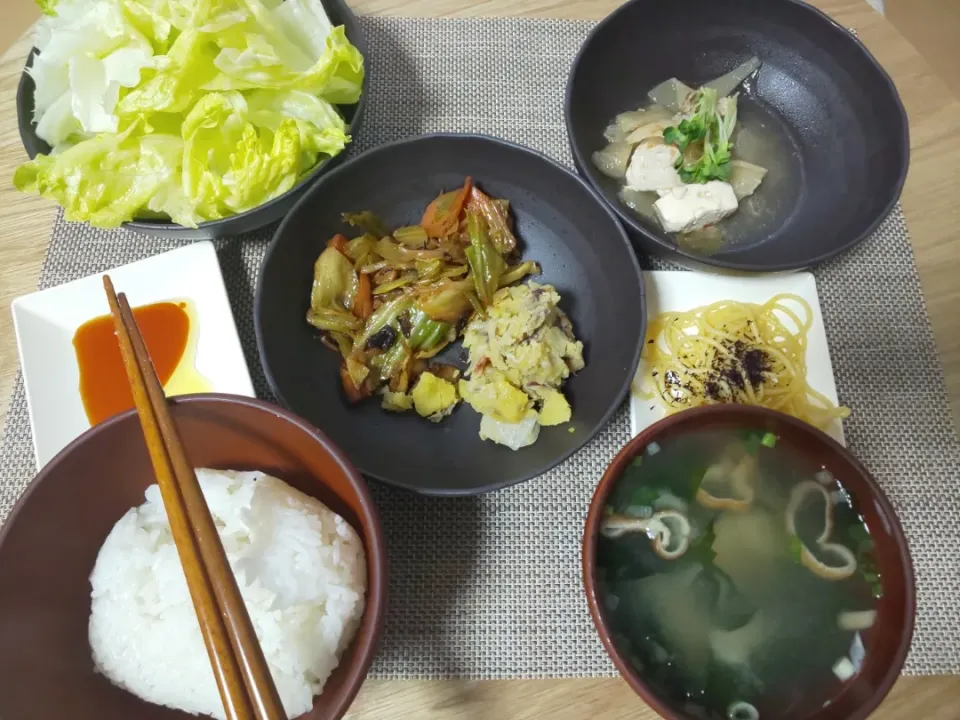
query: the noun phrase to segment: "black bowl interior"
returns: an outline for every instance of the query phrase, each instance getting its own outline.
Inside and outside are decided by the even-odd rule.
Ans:
[[[616,218],[583,181],[545,157],[503,141],[480,136],[435,135],[398,142],[368,151],[317,181],[282,223],[263,260],[255,302],[255,323],[261,361],[272,388],[281,402],[322,429],[366,475],[387,483],[430,494],[467,494],[495,489],[541,474],[583,446],[604,424],[626,394],[639,357],[646,322],[642,278],[630,244]],[[468,174],[487,193],[510,200],[525,258],[540,261],[544,274],[534,280],[555,285],[585,349],[586,368],[566,384],[574,415],[570,425],[542,429],[537,444],[516,452],[478,438],[480,416],[463,403],[451,417],[436,425],[410,413],[399,415],[382,410],[376,398],[352,407],[343,396],[338,375],[339,355],[324,346],[304,318],[309,302],[313,264],[330,237],[339,231],[351,238],[359,233],[341,223],[341,212],[371,209],[393,227],[418,222],[426,205],[439,193],[459,186]],[[445,360],[463,361],[460,343],[448,349]]]
[[[340,163],[349,150],[349,146],[339,155],[320,163],[298,184],[286,193],[248,211],[217,220],[200,223],[197,228],[189,228],[170,222],[155,220],[137,220],[124,224],[125,227],[145,234],[186,239],[207,239],[231,236],[254,231],[281,219],[302,195],[313,179]],[[26,153],[31,159],[40,154],[49,154],[51,147],[36,135],[36,128],[33,122],[35,83],[28,70],[38,52],[35,47],[29,55],[18,88],[16,102],[20,137]],[[343,25],[348,38],[364,57],[368,58],[367,46],[358,20],[344,0],[321,0],[333,26]],[[363,115],[369,84],[369,65],[366,65],[360,101],[353,105],[338,106],[348,125],[348,134],[356,134]]]
[[[803,268],[831,257],[866,237],[891,210],[901,191],[908,164],[909,145],[906,115],[891,80],[856,38],[819,11],[797,0],[689,0],[679,13],[675,4],[653,0],[634,0],[621,7],[599,25],[584,44],[570,74],[566,100],[567,129],[578,168],[617,211],[642,249],[732,269],[767,271]],[[650,88],[673,76],[695,87],[725,73],[755,55],[764,63],[750,88],[740,96],[742,125],[761,125],[771,134],[774,159],[765,164],[772,170],[751,201],[766,204],[766,219],[737,230],[732,216],[729,235],[720,251],[708,256],[681,245],[655,222],[643,219],[616,197],[620,183],[598,172],[590,156],[606,144],[602,132],[616,114],[643,105]]]

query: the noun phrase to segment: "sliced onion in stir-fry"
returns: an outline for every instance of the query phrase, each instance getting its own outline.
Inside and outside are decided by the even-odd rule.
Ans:
[[[376,244],[376,252],[385,260],[390,263],[414,263],[419,260],[425,260],[438,258],[442,258],[444,254],[442,249],[427,250],[427,249],[416,250],[405,247],[388,238],[383,238]]]
[[[307,322],[318,329],[327,332],[348,334],[360,330],[363,326],[363,321],[349,313],[327,308],[311,309],[307,311]]]
[[[417,275],[408,273],[396,279],[377,286],[377,287],[373,292],[374,295],[381,295],[410,285],[417,280]]]
[[[455,323],[468,314],[472,308],[468,295],[474,288],[472,279],[460,281],[444,280],[429,288],[424,290],[418,295],[417,306],[433,320],[443,321]]]
[[[379,239],[390,234],[389,229],[383,221],[371,211],[364,211],[357,213],[342,213],[342,219],[349,224],[371,234]]]
[[[355,301],[359,284],[359,280],[351,262],[343,253],[333,247],[329,247],[322,252],[314,265],[314,280],[311,295],[311,308],[316,311],[327,308],[352,310]]]
[[[420,225],[414,225],[399,228],[394,231],[393,236],[400,244],[415,249],[420,249],[425,247],[428,240],[428,236],[426,230]]]
[[[352,260],[357,263],[367,255],[374,252],[378,238],[370,234],[365,234],[361,236],[349,241],[346,248],[346,255]]]
[[[540,267],[536,262],[528,261],[521,264],[510,267],[504,270],[501,275],[499,285],[501,288],[512,284],[522,279],[528,275],[538,275],[542,272]]]

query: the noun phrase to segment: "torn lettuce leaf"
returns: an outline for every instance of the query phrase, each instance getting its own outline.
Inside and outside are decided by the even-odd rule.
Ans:
[[[54,148],[49,157],[40,156],[18,168],[14,184],[23,191],[38,193],[63,205],[69,218],[109,228],[138,217],[168,217],[188,227],[248,210],[288,191],[321,162],[343,151],[350,141],[345,120],[336,106],[358,102],[364,77],[364,59],[347,38],[343,26],[334,27],[318,0],[40,0],[37,4],[47,13],[37,25],[37,50],[30,73],[36,84],[34,115],[38,136]],[[143,173],[143,178],[129,178],[132,168]]]

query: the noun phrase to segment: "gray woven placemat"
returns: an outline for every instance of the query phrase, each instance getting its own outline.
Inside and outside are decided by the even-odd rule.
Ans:
[[[622,410],[596,440],[553,472],[519,487],[478,498],[429,499],[378,486],[373,490],[382,514],[391,564],[390,603],[384,638],[372,675],[383,678],[444,677],[496,678],[601,676],[614,674],[589,620],[580,579],[580,539],[589,499],[604,467],[630,435],[627,413]],[[906,672],[934,674],[960,672],[960,452],[902,214],[898,209],[867,243],[816,272],[840,396],[854,411],[846,428],[848,443],[889,492],[910,537],[919,588],[917,629]],[[438,20],[362,18],[370,47],[371,88],[365,124],[351,152],[403,137],[439,130],[489,133],[530,145],[571,166],[562,117],[562,99],[568,67],[591,25],[583,22],[532,20]],[[67,224],[58,217],[39,285],[47,287],[171,249],[180,243]],[[258,393],[269,396],[256,356],[251,307],[258,265],[270,230],[217,244],[219,257]],[[17,381],[0,456],[0,518],[4,517],[35,470],[22,382]]]

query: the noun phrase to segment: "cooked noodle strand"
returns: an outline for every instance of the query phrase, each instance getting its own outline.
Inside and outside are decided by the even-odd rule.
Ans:
[[[835,406],[821,393],[811,388],[807,380],[806,351],[808,334],[813,324],[813,312],[806,300],[794,294],[778,294],[762,305],[725,300],[685,312],[665,312],[651,322],[645,345],[643,375],[635,380],[634,392],[641,397],[659,402],[669,414],[701,405],[728,402],[759,405],[790,414],[822,429],[849,415],[849,408]],[[763,358],[762,367],[748,367],[743,358],[752,351],[759,351],[753,358]]]

